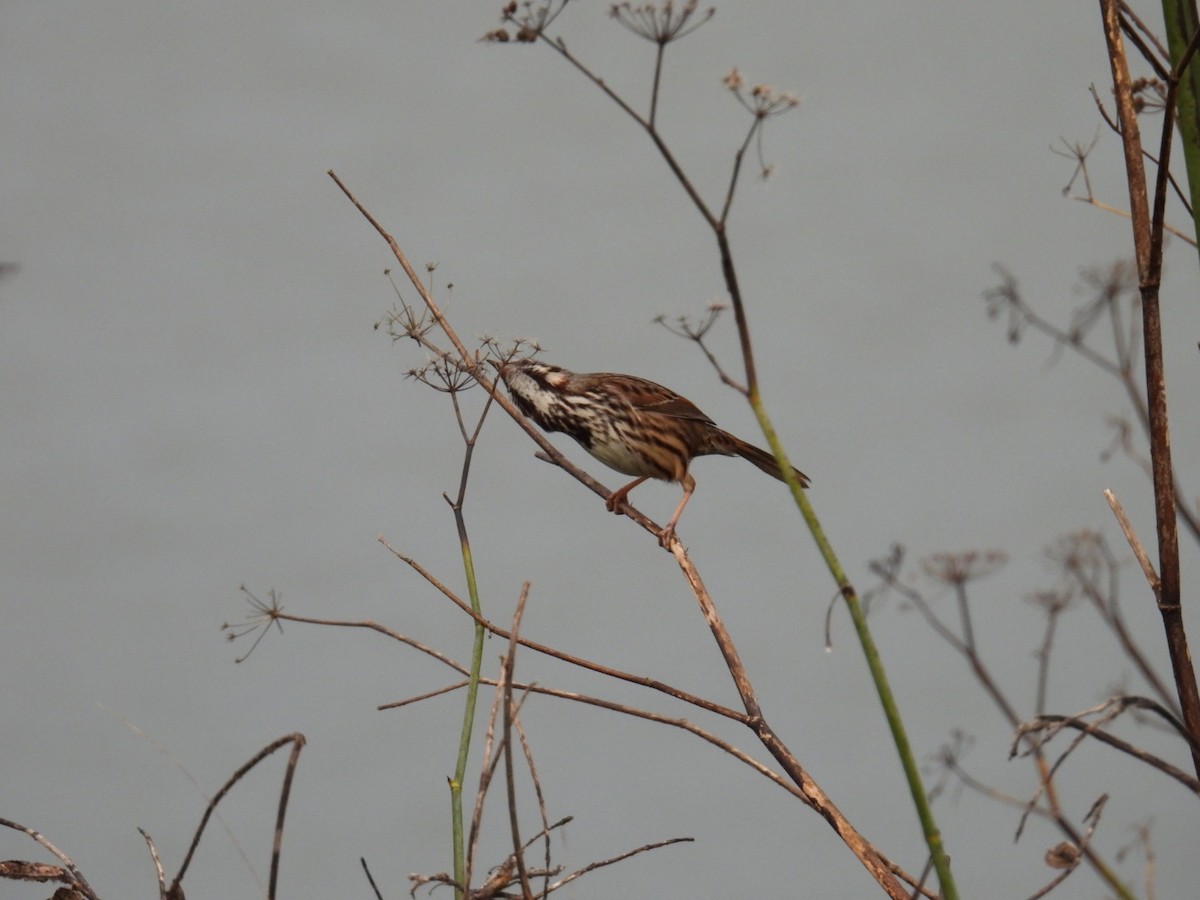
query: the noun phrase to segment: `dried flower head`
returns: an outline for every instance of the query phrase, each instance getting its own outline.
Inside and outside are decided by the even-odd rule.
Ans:
[[[756,117],[760,119],[786,112],[799,105],[799,100],[792,92],[777,92],[772,86],[765,84],[755,84],[746,91],[744,78],[740,71],[734,67],[723,77],[722,82],[738,99],[740,103]]]
[[[423,303],[418,309],[411,306],[404,298],[390,270],[385,270],[385,274],[392,286],[398,301],[388,312],[382,321],[375,324],[376,330],[385,325],[388,334],[394,342],[406,337],[421,343],[435,325],[432,315]]]
[[[984,291],[983,296],[986,306],[986,315],[993,320],[1006,312],[1008,320],[1007,335],[1009,342],[1014,344],[1019,341],[1028,322],[1028,313],[1021,296],[1017,280],[1010,271],[998,263],[994,263],[992,269],[1001,279],[1001,283]]]
[[[1132,81],[1131,88],[1135,112],[1139,113],[1148,112],[1162,112],[1166,103],[1167,87],[1162,81],[1156,78],[1140,77]]]
[[[725,304],[718,302],[713,302],[706,307],[702,315],[682,314],[669,319],[666,314],[657,315],[653,322],[660,325],[676,335],[693,340],[701,341],[716,322],[723,311],[727,308]]]
[[[405,375],[441,392],[454,394],[469,389],[477,384],[472,372],[473,366],[456,357],[446,354],[442,354],[427,362],[424,366],[411,368]]]
[[[503,43],[514,41],[520,43],[532,43],[538,39],[566,5],[567,0],[549,0],[542,4],[536,4],[530,0],[523,3],[509,2],[503,7],[501,13],[501,21],[514,29],[511,33],[508,27],[500,27],[486,33],[480,38],[482,42]]]
[[[1007,562],[1007,554],[997,550],[987,551],[967,551],[955,553],[939,553],[931,555],[922,560],[922,567],[928,576],[950,585],[961,585],[994,572]]]
[[[1070,842],[1062,842],[1047,850],[1044,858],[1045,862],[1049,867],[1057,869],[1070,869],[1078,865],[1081,853],[1078,847]]]
[[[1045,554],[1052,561],[1060,565],[1065,572],[1087,582],[1095,582],[1116,569],[1117,563],[1100,532],[1086,529],[1064,535],[1045,548]]]
[[[1068,585],[1060,589],[1044,590],[1035,592],[1026,598],[1030,603],[1041,608],[1049,615],[1054,616],[1064,611],[1071,606],[1076,596],[1074,589]]]
[[[661,46],[688,36],[708,21],[715,13],[715,8],[709,7],[696,16],[698,5],[697,0],[690,0],[677,6],[672,0],[666,0],[658,6],[652,3],[636,4],[626,2],[613,4],[610,8],[610,15],[633,33]]]

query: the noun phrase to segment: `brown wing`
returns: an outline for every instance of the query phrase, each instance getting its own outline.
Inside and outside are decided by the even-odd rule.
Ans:
[[[690,401],[666,387],[648,380],[631,376],[614,375],[609,377],[620,379],[630,405],[635,409],[659,414],[675,418],[713,425],[713,421]]]

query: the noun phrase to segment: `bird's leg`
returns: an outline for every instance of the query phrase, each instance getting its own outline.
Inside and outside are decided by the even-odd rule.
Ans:
[[[642,476],[620,488],[612,492],[605,502],[606,507],[610,512],[619,513],[619,507],[626,502],[627,496],[631,490],[648,480],[650,476]]]
[[[680,483],[683,489],[683,496],[667,524],[659,534],[659,543],[665,549],[669,549],[670,543],[675,537],[675,527],[684,509],[695,489],[695,480],[690,474],[686,474]]]

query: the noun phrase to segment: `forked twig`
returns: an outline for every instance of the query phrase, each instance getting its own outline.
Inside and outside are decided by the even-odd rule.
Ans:
[[[276,895],[283,826],[293,774],[297,764],[299,754],[306,742],[305,735],[295,733],[281,737],[267,745],[234,773],[214,796],[207,806],[179,870],[168,889],[169,896],[179,892],[181,883],[200,842],[204,830],[216,807],[237,782],[260,762],[280,748],[290,744],[293,748],[288,762],[280,795],[274,836],[268,896],[272,900]]]

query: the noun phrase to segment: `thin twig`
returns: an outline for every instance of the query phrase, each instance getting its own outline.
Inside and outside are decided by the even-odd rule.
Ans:
[[[1105,489],[1103,493],[1122,531],[1146,577],[1152,591],[1157,597],[1159,590],[1159,580],[1152,561],[1146,552],[1122,506],[1111,489]]]
[[[277,845],[280,838],[280,825],[286,805],[286,798],[299,750],[304,746],[305,738],[301,733],[293,733],[282,737],[270,743],[236,771],[213,797],[208,804],[194,835],[188,850],[178,872],[172,880],[168,893],[177,892],[193,857],[198,847],[205,828],[216,807],[237,782],[260,762],[280,748],[289,744],[293,745],[293,752],[288,764],[277,821],[276,840]],[[272,886],[278,856],[273,853],[272,870]],[[269,896],[274,897],[273,889]]]
[[[809,776],[793,753],[778,737],[764,718],[747,672],[710,595],[682,545],[676,540],[672,545],[672,551],[697,600],[721,651],[750,720],[749,724],[767,750],[783,768],[809,804],[821,814],[864,866],[889,895],[899,898],[908,895],[870,842],[865,839]]]
[[[376,900],[383,900],[383,897],[375,881],[366,861],[365,857],[360,857],[360,863],[371,887],[373,892],[376,896]]]
[[[551,885],[548,890],[553,891],[566,885],[588,873],[602,867],[608,866],[641,853],[657,849],[677,843],[694,841],[693,837],[680,837],[650,843],[607,859],[593,862],[572,873]]]
[[[516,716],[512,692],[512,676],[514,672],[518,633],[529,591],[529,582],[525,582],[518,598],[511,625],[508,649],[501,667],[503,723],[504,732],[501,750],[504,760],[510,832],[513,843],[513,857],[524,897],[533,900],[533,891],[525,864],[518,819],[512,747],[512,726]]]
[[[139,827],[138,830],[143,837],[147,844],[156,873],[160,896],[160,900],[167,900],[167,889],[165,881],[165,876],[161,861],[156,847],[149,833],[143,829]]]
[[[584,669],[651,689],[705,710],[745,724],[747,720],[746,714],[713,702],[657,680],[636,675],[585,659],[525,638],[519,638],[518,642],[521,646]],[[476,618],[470,607],[415,561],[399,553],[385,539],[379,538],[380,542],[399,559],[406,563],[442,592],[453,603],[466,614]],[[477,621],[491,633],[505,640],[509,639],[511,633],[480,616]],[[385,633],[390,632],[372,623],[362,623]],[[351,625],[358,623],[341,623]]]
[[[465,687],[469,684],[469,680],[462,680],[434,690],[400,700],[378,705],[376,709],[380,711],[395,709],[436,697]]]

